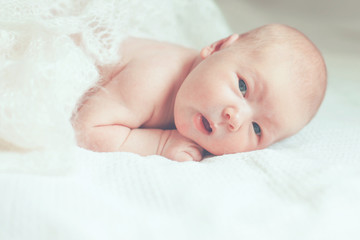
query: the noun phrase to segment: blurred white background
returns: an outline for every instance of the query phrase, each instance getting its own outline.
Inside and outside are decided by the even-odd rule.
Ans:
[[[215,0],[223,12],[229,24],[235,32],[244,32],[264,24],[273,23],[282,23],[290,25],[298,29],[303,32],[325,53],[353,55],[360,59],[360,0],[345,0],[341,1],[327,0],[304,0],[300,1],[296,0]]]

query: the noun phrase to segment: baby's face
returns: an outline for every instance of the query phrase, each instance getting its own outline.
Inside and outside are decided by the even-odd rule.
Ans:
[[[174,114],[176,127],[180,133],[196,142],[211,153],[217,155],[249,151],[264,148],[279,140],[289,136],[297,132],[305,125],[308,118],[301,109],[301,100],[298,94],[294,94],[295,89],[291,81],[290,67],[288,62],[284,60],[285,51],[268,51],[256,54],[252,53],[241,54],[238,50],[230,47],[215,52],[204,59],[193,69],[184,81],[176,97]]]

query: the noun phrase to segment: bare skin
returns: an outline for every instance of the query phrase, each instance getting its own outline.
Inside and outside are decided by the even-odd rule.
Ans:
[[[102,75],[101,87],[86,96],[73,119],[73,123],[79,146],[96,151],[120,151],[133,152],[142,155],[161,155],[177,161],[201,161],[205,150],[216,155],[248,151],[265,148],[275,142],[292,135],[301,129],[308,121],[310,117],[303,109],[304,100],[293,92],[298,91],[293,81],[292,71],[283,71],[292,68],[288,48],[268,47],[265,52],[253,54],[243,52],[236,47],[242,36],[235,34],[218,41],[198,51],[173,44],[143,39],[129,38],[122,43],[122,61],[114,66],[105,66],[98,69]]]
[[[194,160],[199,162],[202,158],[203,149],[193,141],[180,135],[175,128],[173,111],[176,94],[183,81],[191,69],[198,54],[197,51],[176,45],[143,39],[130,38],[123,42],[122,60],[117,66],[105,67],[99,69],[105,77],[103,86],[84,102],[78,112],[74,125],[77,135],[79,146],[96,151],[124,151],[137,153],[143,155],[162,155],[171,159],[182,161]]]

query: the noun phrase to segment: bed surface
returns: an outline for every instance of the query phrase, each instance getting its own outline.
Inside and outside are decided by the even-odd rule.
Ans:
[[[70,144],[28,151],[4,143],[0,156],[0,238],[5,240],[86,239],[275,239],[354,240],[360,238],[360,86],[360,18],[354,9],[359,9],[359,3],[350,0],[334,5],[326,3],[316,4],[310,1],[302,1],[303,5],[294,5],[284,1],[253,1],[217,0],[233,31],[242,32],[269,22],[283,22],[303,30],[318,46],[323,53],[328,67],[329,80],[327,93],[323,105],[313,121],[298,134],[264,150],[206,158],[200,162],[174,162],[159,156],[142,157],[131,153],[93,153]],[[199,45],[208,40],[199,38],[185,43]],[[218,23],[223,32],[227,32],[225,23]],[[188,34],[194,34],[188,29],[181,29]]]

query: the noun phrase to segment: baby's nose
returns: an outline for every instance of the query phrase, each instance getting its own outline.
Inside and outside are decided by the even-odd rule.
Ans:
[[[225,120],[227,124],[229,130],[234,132],[238,130],[245,123],[243,122],[249,121],[251,116],[251,112],[248,106],[244,105],[243,105],[239,107],[226,107],[223,112],[223,117]]]

